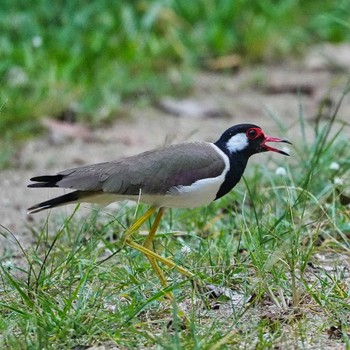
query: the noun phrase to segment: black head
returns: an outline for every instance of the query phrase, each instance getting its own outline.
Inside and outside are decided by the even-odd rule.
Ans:
[[[215,144],[217,146],[228,155],[233,154],[242,154],[249,158],[253,154],[270,151],[279,153],[285,155],[289,155],[289,154],[281,150],[271,147],[266,144],[268,142],[281,142],[291,144],[288,140],[278,138],[265,135],[261,128],[259,126],[252,124],[239,124],[230,128],[224,132],[220,138]]]

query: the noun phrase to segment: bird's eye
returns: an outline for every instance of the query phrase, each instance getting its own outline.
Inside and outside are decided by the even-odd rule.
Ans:
[[[249,129],[247,132],[247,134],[248,138],[252,140],[256,138],[258,135],[257,131],[254,129]]]

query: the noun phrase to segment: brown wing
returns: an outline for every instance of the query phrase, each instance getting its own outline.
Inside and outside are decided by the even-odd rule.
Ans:
[[[102,163],[65,170],[54,176],[44,176],[33,178],[32,181],[38,181],[41,183],[28,185],[32,187],[57,187],[70,188],[83,191],[100,191],[125,195],[138,195],[141,189],[143,194],[165,194],[171,187],[183,185],[190,185],[199,179],[216,177],[220,175],[224,169],[225,165],[224,161],[221,155],[213,148],[212,144],[203,142],[196,143],[189,143],[179,144],[168,147],[150,151],[116,161]]]

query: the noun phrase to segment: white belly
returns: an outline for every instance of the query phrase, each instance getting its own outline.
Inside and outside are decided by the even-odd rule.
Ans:
[[[190,186],[183,186],[171,189],[167,194],[163,196],[157,195],[142,195],[138,198],[142,202],[151,205],[155,206],[179,208],[191,208],[206,205],[210,203],[214,200],[219,189],[222,183],[221,178],[213,178],[211,179],[206,179],[200,180],[194,183]]]

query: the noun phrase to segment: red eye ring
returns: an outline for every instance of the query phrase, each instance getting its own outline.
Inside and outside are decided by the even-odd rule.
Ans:
[[[254,128],[249,129],[246,133],[247,137],[252,140],[256,139],[259,135],[258,131]]]

